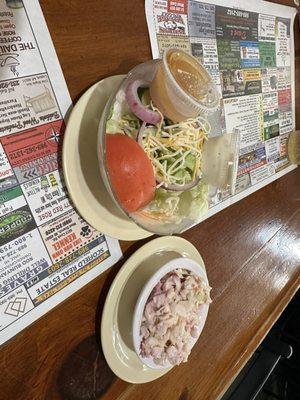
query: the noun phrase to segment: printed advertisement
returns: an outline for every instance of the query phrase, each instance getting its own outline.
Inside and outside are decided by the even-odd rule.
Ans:
[[[239,145],[236,150],[237,168],[234,192],[225,191],[214,187],[210,188],[210,196],[208,217],[294,169],[294,165],[289,164],[286,144],[290,133],[295,127],[295,73],[293,24],[296,12],[294,8],[268,2],[253,2],[245,0],[223,2],[211,0],[190,0],[179,7],[177,12],[162,0],[146,0],[146,14],[153,55],[156,59],[166,47],[178,47],[190,53],[199,60],[209,73],[220,95],[220,106],[215,113],[204,115],[211,127],[209,138],[235,132],[239,138]]]
[[[15,186],[17,187],[10,188],[5,191],[0,192],[0,216],[4,215],[8,213],[25,205],[26,205],[26,201],[23,195],[21,188],[19,186]]]
[[[280,134],[282,134],[291,133],[293,129],[293,116],[291,111],[289,112],[281,112],[279,115],[279,128]]]
[[[259,45],[259,50],[260,66],[263,68],[267,68],[276,67],[276,50],[275,43],[273,42],[260,42]]]
[[[235,70],[240,68],[241,66],[241,56],[240,45],[238,41],[234,41],[225,39],[218,39],[217,42],[218,54],[219,62],[219,66],[221,70]]]
[[[189,34],[191,37],[202,38],[216,38],[215,29],[215,6],[213,5],[201,3],[193,0],[189,2],[188,13],[188,20]]]
[[[264,93],[263,96],[263,109],[264,131],[264,135],[265,139],[269,138],[267,134],[271,129],[274,132],[272,133],[277,132],[277,133],[276,137],[279,133],[279,123],[278,104],[278,100],[277,93],[275,92],[272,92],[268,93]],[[273,136],[274,138],[274,133]]]
[[[216,39],[204,38],[191,38],[191,51],[192,55],[198,59],[205,67],[211,76],[218,89],[220,96],[222,96],[222,90],[220,76],[218,54],[217,47],[217,43]]]
[[[36,128],[4,137],[0,140],[7,155],[8,159],[20,184],[39,176],[58,169],[61,156],[61,148],[64,126],[62,121],[58,121],[54,123],[49,123]]]
[[[240,193],[251,187],[251,184],[250,173],[246,173],[242,175],[238,175],[236,180],[235,191],[236,194]]]
[[[192,53],[191,47],[191,43],[187,37],[174,36],[158,35],[157,38],[158,42],[158,46],[160,54],[160,57],[163,53],[163,52],[169,48],[175,47],[180,49],[190,54]]]
[[[260,167],[250,172],[251,184],[254,185],[268,178],[276,172],[275,170],[275,166],[271,164],[269,164]]]
[[[1,280],[0,293],[0,298],[29,281],[40,272],[50,267],[52,264],[39,233],[37,229],[31,231],[26,233],[0,247],[0,258],[1,262],[0,273]]]
[[[289,134],[282,134],[280,137],[280,158],[287,158],[287,143],[289,138]]]
[[[265,144],[262,142],[257,143],[257,144],[243,148],[240,152],[237,175],[243,175],[267,163],[266,155],[266,151]]]
[[[259,14],[258,23],[258,31],[259,41],[260,43],[265,41],[270,42],[275,42],[275,29],[276,17],[271,15],[269,15]]]
[[[72,208],[70,200],[67,196],[66,189],[63,179],[60,175],[59,171],[55,171],[53,172],[33,179],[21,185],[23,192],[37,225],[43,224],[57,217]]]
[[[291,87],[291,68],[289,67],[281,67],[277,69],[278,84],[277,86],[278,90],[290,89]]]
[[[158,34],[171,35],[187,36],[188,34],[187,15],[158,10],[157,9],[156,18],[156,29]]]
[[[206,68],[210,73],[210,70],[219,70],[219,65],[217,49],[217,44],[216,39],[202,39],[192,38],[191,41],[192,55],[196,57]]]
[[[0,66],[1,76],[0,95],[2,100],[4,94],[7,94],[12,86],[7,87],[6,80],[21,77],[26,77],[30,75],[35,75],[46,72],[41,55],[34,37],[34,33],[32,30],[23,7],[16,9],[10,6],[9,2],[1,0],[0,7],[0,30],[1,34],[0,47]],[[20,21],[25,21],[21,25]],[[28,61],[30,58],[30,64]]]
[[[276,137],[265,141],[265,145],[267,161],[269,163],[278,159],[281,155],[281,144],[280,137]]]
[[[221,81],[223,98],[242,96],[245,95],[258,94],[262,92],[261,69],[255,69],[243,70],[239,69],[237,70],[229,70],[221,71]]]
[[[40,74],[33,76],[9,80],[1,82],[2,91],[0,105],[0,137],[27,129],[50,122],[61,119],[61,116],[47,74]],[[26,96],[27,92],[31,96]]]
[[[13,171],[10,164],[9,163],[5,152],[0,141],[0,193],[1,191],[1,183],[5,178],[10,177],[13,175]]]
[[[93,241],[103,235],[97,231],[84,221],[74,210],[71,210],[56,218],[49,223],[44,224],[40,228],[41,235],[53,262],[63,259],[65,255],[73,251],[78,251],[80,248]]]
[[[216,24],[216,36],[221,38],[240,41],[246,41],[257,42],[258,38],[258,14],[252,12],[230,8],[218,6],[216,6],[215,16]]]
[[[168,10],[168,12],[172,12],[180,14],[187,14],[187,6],[188,0],[168,0],[167,4]]]
[[[292,106],[291,101],[291,89],[289,88],[287,89],[286,89],[278,91],[278,101],[279,111],[282,112],[286,112],[291,111]]]
[[[243,68],[260,67],[260,49],[258,45],[258,42],[254,42],[240,41],[241,64],[242,69]]]
[[[47,270],[43,271],[36,275],[36,279],[30,281],[27,285],[29,295],[34,304],[37,305],[48,299],[78,278],[89,271],[91,269],[97,266],[101,262],[108,258],[110,254],[107,243],[104,237],[100,239],[96,240],[96,245],[92,247],[88,245],[85,247],[86,253],[79,252],[80,255],[71,263],[61,264],[59,263],[55,264]]]
[[[278,79],[277,68],[265,68],[261,70],[262,92],[264,93],[277,92],[278,86]]]
[[[236,129],[238,129],[240,133],[240,148],[243,148],[261,141],[263,136],[263,122],[262,99],[261,95],[253,95],[249,96],[246,96],[229,99],[225,99],[224,102],[226,125],[227,132],[232,132]]]
[[[275,29],[276,35],[276,61],[278,67],[285,67],[291,65],[290,48],[290,20],[278,17],[276,20],[276,25]]]
[[[18,3],[18,7],[12,7],[12,2],[0,0],[0,322],[0,345],[6,341],[71,295],[116,262],[122,256],[118,241],[105,236],[88,225],[75,211],[67,194],[62,171],[62,144],[65,126],[64,119],[66,112],[71,106],[71,101],[50,36],[37,0],[27,0]],[[168,7],[178,11],[184,2],[168,2]],[[39,51],[46,48],[44,59]],[[38,33],[33,30],[38,25]]]

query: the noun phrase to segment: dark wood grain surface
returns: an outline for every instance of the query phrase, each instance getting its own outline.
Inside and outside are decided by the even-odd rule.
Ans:
[[[201,339],[194,349],[188,363],[177,368],[158,381],[142,385],[132,385],[117,379],[109,369],[103,357],[97,333],[99,329],[101,310],[109,285],[122,264],[123,260],[65,301],[0,349],[0,400],[87,400],[94,399],[195,400],[218,399],[253,352],[289,301],[299,286],[300,250],[300,168],[223,211],[182,235],[196,246],[204,258],[211,286],[213,301]],[[86,89],[101,78],[114,74],[124,73],[137,64],[151,58],[150,46],[142,0],[120,1],[70,0],[40,1],[58,54],[72,98],[76,100]],[[300,113],[299,91],[300,77],[299,28],[297,20],[295,29],[297,114],[298,122]],[[123,242],[124,259],[128,258],[142,243]],[[288,5],[293,5],[293,1],[276,1]]]

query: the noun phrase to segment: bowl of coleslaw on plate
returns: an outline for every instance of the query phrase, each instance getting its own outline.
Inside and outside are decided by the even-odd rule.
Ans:
[[[202,178],[202,169],[203,149],[210,132],[210,125],[205,116],[219,105],[219,100],[216,87],[202,65],[193,57],[177,49],[170,49],[164,55],[163,59],[154,60],[139,65],[130,71],[116,92],[112,94],[106,105],[100,121],[98,133],[98,156],[102,178],[112,199],[124,214],[145,230],[162,235],[180,233],[198,222],[208,209],[208,187]],[[164,91],[159,90],[164,83]],[[190,103],[190,107],[183,106]],[[179,69],[183,74],[178,74]]]
[[[169,368],[187,361],[193,347],[196,343],[204,327],[210,302],[210,288],[205,271],[198,263],[191,259],[184,257],[180,257],[170,261],[157,270],[144,286],[139,296],[135,307],[133,319],[133,341],[135,351],[142,363],[151,368],[158,369]]]

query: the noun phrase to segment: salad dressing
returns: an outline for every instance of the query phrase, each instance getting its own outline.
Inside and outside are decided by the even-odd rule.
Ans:
[[[185,53],[177,51],[173,51],[168,53],[167,58],[167,62],[171,73],[178,84],[183,90],[197,100],[203,100],[207,93],[210,79],[203,71],[200,67],[200,64],[190,57]]]
[[[155,77],[150,85],[150,92],[151,98],[155,106],[167,117],[174,122],[180,122],[190,118],[196,118],[202,111],[206,112],[210,112],[215,110],[219,103],[219,96],[215,85],[211,77],[202,65],[192,56],[178,49],[170,49],[165,52],[163,59],[158,65]]]

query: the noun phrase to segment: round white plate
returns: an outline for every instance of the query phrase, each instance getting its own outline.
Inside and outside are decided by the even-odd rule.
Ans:
[[[120,240],[137,240],[151,236],[153,234],[139,227],[132,221],[127,218],[116,206],[110,197],[104,185],[100,174],[97,156],[97,136],[98,126],[102,111],[111,93],[117,89],[125,75],[117,75],[102,80],[94,85],[85,92],[76,104],[69,118],[66,129],[63,145],[63,168],[67,188],[71,198],[78,211],[87,222],[98,231]]]
[[[187,257],[196,261],[203,269],[206,277],[205,267],[201,256],[197,250],[193,245],[183,238],[167,236],[155,239],[144,245],[131,256],[124,264],[113,281],[106,299],[102,315],[101,330],[101,340],[103,352],[107,362],[112,371],[120,378],[127,382],[136,383],[143,383],[152,381],[167,373],[172,368],[160,369],[153,369],[143,364],[135,352],[134,349],[132,333],[132,321],[134,309],[140,292],[145,284],[154,273],[164,264],[178,257]]]

